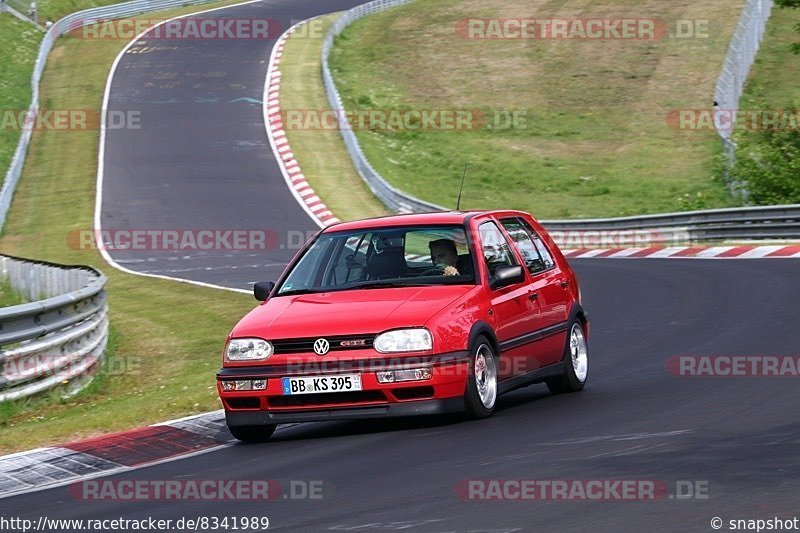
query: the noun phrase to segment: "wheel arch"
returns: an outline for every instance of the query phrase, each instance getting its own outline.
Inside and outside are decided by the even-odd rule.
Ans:
[[[589,316],[583,308],[580,303],[574,302],[571,307],[568,318],[568,324],[571,324],[573,321],[578,320],[582,323],[585,337],[588,339],[589,335]]]
[[[499,343],[492,327],[487,322],[481,321],[477,321],[471,328],[468,336],[467,349],[471,350],[479,336],[484,336],[489,340],[497,357],[500,355],[499,348]]]

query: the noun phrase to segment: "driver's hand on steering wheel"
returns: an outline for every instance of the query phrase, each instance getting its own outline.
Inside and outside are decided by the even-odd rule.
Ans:
[[[443,274],[446,276],[460,276],[459,272],[456,267],[452,266],[448,266],[444,268],[444,270]]]

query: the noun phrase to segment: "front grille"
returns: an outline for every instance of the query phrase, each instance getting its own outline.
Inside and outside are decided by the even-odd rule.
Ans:
[[[227,398],[224,400],[228,405],[230,409],[260,409],[260,399],[257,397],[236,397],[234,398]]]
[[[381,391],[354,391],[352,392],[330,393],[299,395],[295,396],[273,396],[268,399],[270,407],[284,408],[320,407],[346,404],[363,404],[386,403],[386,397]]]
[[[373,347],[375,335],[371,334],[365,335],[365,334],[360,335],[338,336],[288,339],[278,340],[271,341],[275,354],[310,353],[314,353],[314,342],[322,337],[330,343],[330,352],[348,350],[369,349]]]
[[[392,390],[392,394],[400,401],[433,398],[434,394],[434,388],[431,386],[420,386],[422,387],[398,388]]]

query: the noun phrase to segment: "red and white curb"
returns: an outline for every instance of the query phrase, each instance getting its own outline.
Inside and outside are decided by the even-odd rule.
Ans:
[[[293,32],[300,26],[308,22],[304,21],[288,29],[278,40],[273,48],[268,69],[263,100],[263,112],[267,133],[272,149],[286,182],[296,199],[313,220],[321,227],[325,227],[340,222],[315,192],[306,179],[290,147],[284,127],[280,105],[280,87],[281,79],[280,64],[286,41]]]
[[[0,457],[0,499],[45,489],[66,485],[77,481],[115,474],[191,456],[229,446],[235,441],[227,430],[223,411],[219,410],[146,427],[71,443],[56,447],[41,448]]]
[[[683,258],[706,259],[749,259],[772,258],[800,258],[800,245],[742,245],[738,246],[733,245],[729,246],[697,247],[686,246],[680,247],[617,248],[605,249],[562,249],[563,255],[569,259],[598,258],[624,259],[635,258]]]

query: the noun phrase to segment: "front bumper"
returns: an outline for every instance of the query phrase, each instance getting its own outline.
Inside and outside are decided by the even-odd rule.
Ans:
[[[280,364],[225,367],[217,374],[218,392],[224,406],[229,426],[241,426],[316,421],[427,415],[464,411],[464,396],[469,368],[467,351],[420,357],[388,360],[379,358],[339,360],[333,359],[326,361],[324,367],[319,366],[319,358],[309,360],[312,364]],[[355,372],[361,374],[362,390],[338,393],[319,393],[304,395],[284,395],[281,383],[283,377],[315,377]],[[424,365],[432,369],[432,379],[392,383],[378,383],[376,371],[418,367]],[[266,390],[225,391],[221,388],[221,381],[250,379],[267,380]]]
[[[428,415],[437,415],[463,412],[465,407],[463,396],[442,399],[423,400],[364,407],[339,408],[323,410],[281,412],[259,410],[245,411],[225,411],[227,426],[234,427],[290,423],[328,421],[415,416]]]

